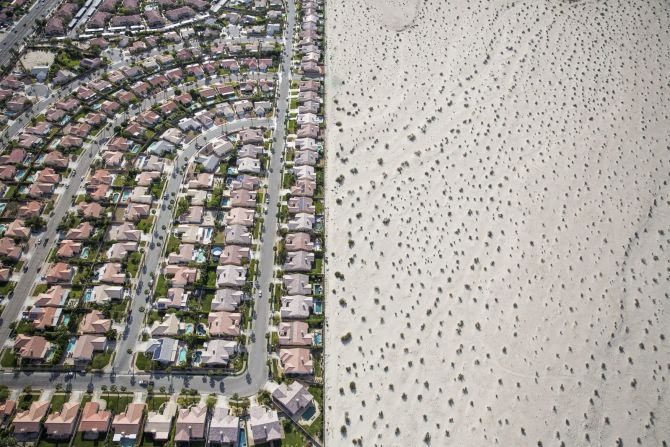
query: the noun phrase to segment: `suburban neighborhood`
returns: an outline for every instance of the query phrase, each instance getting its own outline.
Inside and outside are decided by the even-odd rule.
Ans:
[[[35,24],[32,37],[15,53],[0,82],[0,368],[0,435],[38,446],[141,445],[321,445],[323,436],[324,216],[323,1],[238,0],[132,1],[100,0],[54,4],[52,14]]]

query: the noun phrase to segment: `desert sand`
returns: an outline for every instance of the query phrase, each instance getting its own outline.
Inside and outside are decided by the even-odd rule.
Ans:
[[[490,1],[342,0],[327,2],[327,93],[328,97],[327,222],[326,440],[328,445],[539,446],[664,446],[670,443],[668,384],[670,377],[670,117],[670,9],[666,1]]]

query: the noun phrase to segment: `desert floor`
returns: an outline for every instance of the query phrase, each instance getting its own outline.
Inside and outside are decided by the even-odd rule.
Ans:
[[[340,0],[327,2],[328,136],[327,196],[328,268],[326,395],[328,445],[524,446],[660,446],[670,442],[668,383],[670,376],[670,93],[670,7],[666,1],[492,1]]]

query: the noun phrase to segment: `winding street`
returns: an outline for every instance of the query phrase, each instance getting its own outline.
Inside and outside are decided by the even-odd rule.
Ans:
[[[65,373],[51,372],[7,371],[0,373],[0,384],[13,388],[29,385],[35,388],[51,387],[60,382],[65,389],[78,390],[97,389],[103,385],[125,387],[130,391],[140,389],[139,380],[153,380],[155,387],[164,387],[171,392],[186,388],[229,395],[249,396],[258,392],[268,380],[268,354],[266,337],[270,318],[269,291],[274,269],[274,244],[277,239],[277,214],[281,177],[281,169],[285,140],[285,125],[291,76],[293,33],[295,26],[295,5],[293,0],[288,0],[284,52],[278,85],[272,149],[267,180],[267,213],[265,217],[260,256],[258,287],[256,293],[266,292],[255,297],[255,315],[246,347],[248,354],[247,369],[243,374],[232,376],[215,376],[195,375],[177,372],[170,373],[136,374],[130,371],[132,356],[127,354],[127,349],[131,349],[136,345],[142,325],[139,308],[146,305],[142,296],[135,296],[132,302],[132,323],[118,345],[112,372],[96,373],[77,373],[70,377]],[[73,178],[55,208],[46,233],[43,237],[53,242],[58,224],[69,210],[72,199],[100,146],[99,140],[82,155]],[[8,322],[16,319],[37,273],[44,263],[51,245],[36,247],[35,252],[28,264],[28,273],[24,274],[15,289],[15,296],[8,304],[4,314]],[[156,247],[148,250],[145,256],[146,273],[140,273],[140,281],[147,285],[151,272],[157,269],[161,248]],[[158,211],[155,228],[160,234],[163,225],[170,229],[172,214],[168,209]],[[170,177],[164,193],[170,195],[178,190],[183,180],[183,174],[177,172],[175,177]],[[197,151],[195,140],[180,155],[181,161],[185,156],[189,161]],[[230,131],[250,125],[252,120],[242,120],[223,127]],[[4,324],[0,329],[0,342],[6,341],[9,334],[8,324]],[[209,130],[204,136],[206,140],[220,134],[223,129],[219,128]],[[270,127],[271,120],[254,120],[253,125]],[[105,129],[105,133],[116,124],[116,120]]]

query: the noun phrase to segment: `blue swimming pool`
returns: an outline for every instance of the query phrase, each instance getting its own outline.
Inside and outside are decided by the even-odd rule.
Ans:
[[[67,325],[69,322],[71,318],[71,315],[69,314],[64,314],[63,317],[62,321],[62,325]]]
[[[199,365],[201,362],[202,351],[196,351],[194,354],[193,360],[193,364],[195,365]]]
[[[87,259],[89,255],[90,249],[89,247],[84,247],[81,253],[81,258],[83,259]]]
[[[320,284],[314,284],[313,287],[313,293],[316,295],[322,295],[322,285]]]
[[[319,300],[315,300],[314,303],[314,313],[318,315],[322,314],[323,310],[323,306],[321,301]]]
[[[178,362],[181,363],[185,363],[187,360],[187,354],[188,350],[186,347],[182,347],[179,349],[178,358]]]
[[[304,412],[301,417],[301,419],[305,421],[309,421],[314,416],[316,412],[316,408],[312,404],[311,406],[307,408]]]
[[[192,334],[194,330],[194,325],[191,323],[187,323],[185,326],[184,333],[187,334]]]
[[[88,289],[84,292],[83,297],[83,301],[85,302],[89,302],[93,301],[92,293],[92,289]]]
[[[131,194],[131,191],[129,190],[124,190],[121,197],[121,201],[123,202],[127,201]]]
[[[320,346],[322,343],[322,333],[320,332],[315,332],[313,336],[313,344],[316,346]]]
[[[244,428],[240,430],[239,435],[239,441],[238,443],[239,447],[247,447],[248,445],[247,443],[246,432]]]
[[[69,339],[68,344],[66,350],[66,355],[71,355],[74,350],[75,345],[77,340],[76,337],[73,337]]]
[[[220,257],[221,253],[222,255],[223,249],[220,247],[214,247],[211,252],[214,257]]]

